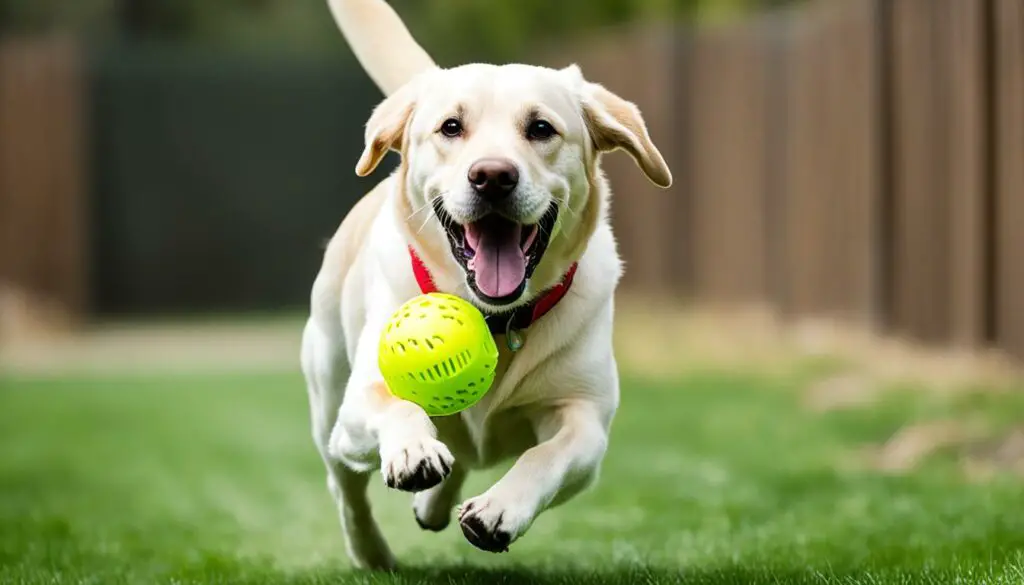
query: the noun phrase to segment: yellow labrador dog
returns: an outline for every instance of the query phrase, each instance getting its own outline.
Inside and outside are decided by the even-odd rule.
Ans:
[[[527,531],[540,512],[564,502],[594,482],[606,449],[608,433],[620,396],[612,345],[613,297],[622,269],[607,214],[610,192],[599,166],[600,154],[618,149],[626,151],[655,185],[668,188],[672,177],[636,106],[585,78],[577,66],[558,70],[533,66],[472,64],[446,69],[436,66],[384,0],[328,0],[333,16],[361,63],[387,97],[368,117],[364,151],[354,170],[360,177],[372,173],[390,149],[401,153],[400,167],[353,207],[330,242],[311,291],[311,314],[304,331],[301,361],[308,388],[314,440],[327,467],[327,484],[338,505],[350,557],[361,567],[387,569],[396,563],[372,516],[365,488],[378,468],[387,487],[413,493],[413,514],[423,529],[438,531],[448,526],[453,510],[468,542],[485,551],[503,552]],[[401,303],[421,293],[435,290],[458,295],[476,304],[486,316],[501,351],[495,384],[479,403],[458,415],[431,419],[419,406],[391,396],[376,365],[381,327]],[[516,457],[508,473],[483,493],[460,502],[460,489],[469,470],[488,466]]]

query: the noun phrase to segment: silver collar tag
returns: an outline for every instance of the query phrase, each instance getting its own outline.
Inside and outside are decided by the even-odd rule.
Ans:
[[[522,348],[525,342],[524,336],[519,330],[512,327],[512,323],[513,319],[509,318],[506,328],[506,345],[510,351],[515,352]]]

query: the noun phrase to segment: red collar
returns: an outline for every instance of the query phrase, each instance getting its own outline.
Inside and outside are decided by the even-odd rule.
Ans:
[[[513,312],[498,314],[489,314],[485,316],[492,333],[499,334],[507,333],[510,328],[521,330],[525,329],[549,312],[567,293],[573,281],[579,263],[573,263],[560,282],[532,302],[516,308]],[[413,272],[422,294],[427,294],[438,290],[428,269],[413,248],[409,246],[409,251]]]

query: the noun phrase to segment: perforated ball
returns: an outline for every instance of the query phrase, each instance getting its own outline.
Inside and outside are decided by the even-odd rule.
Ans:
[[[392,394],[402,399],[418,404],[431,416],[442,416],[454,414],[472,406],[489,390],[494,380],[499,353],[482,313],[470,303],[458,297],[441,293],[429,293],[411,299],[399,308],[385,326],[380,339],[378,361],[380,370]]]

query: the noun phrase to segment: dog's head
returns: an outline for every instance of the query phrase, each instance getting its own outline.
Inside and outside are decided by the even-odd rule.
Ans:
[[[499,310],[527,302],[554,282],[535,282],[534,273],[555,279],[582,252],[602,213],[604,192],[596,160],[601,152],[625,149],[651,181],[662,188],[671,185],[671,173],[650,138],[638,108],[599,85],[585,81],[577,66],[559,70],[523,65],[498,66],[476,64],[425,72],[378,105],[371,116],[366,129],[366,146],[355,170],[362,177],[372,172],[389,150],[400,151],[405,198],[400,204],[409,236],[424,244],[423,248],[443,251],[445,266],[459,272],[479,304]]]

